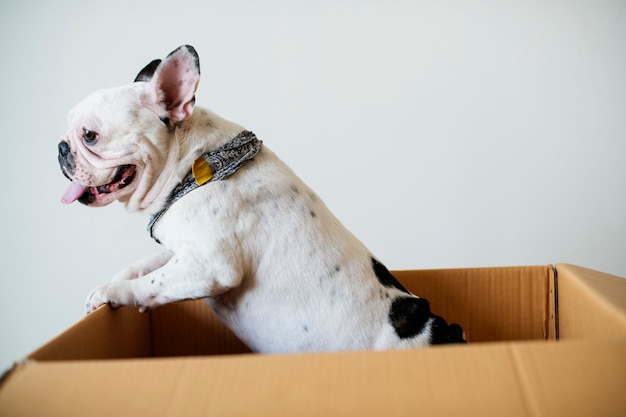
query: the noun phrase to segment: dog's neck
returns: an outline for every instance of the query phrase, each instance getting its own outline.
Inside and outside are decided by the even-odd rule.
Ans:
[[[163,157],[165,161],[161,169],[157,172],[145,172],[146,180],[142,185],[144,189],[136,191],[125,204],[130,211],[146,212],[152,215],[157,212],[163,207],[171,192],[183,179],[188,173],[193,162],[206,152],[217,148],[230,140],[245,129],[241,126],[222,118],[206,109],[196,108],[191,118],[182,122],[173,128],[167,150]],[[146,164],[146,170],[150,169],[151,164]]]
[[[169,208],[182,197],[209,182],[222,180],[233,174],[247,162],[254,158],[261,149],[262,143],[252,132],[242,131],[230,141],[214,150],[205,153],[192,162],[190,171],[172,190],[160,210],[152,215],[148,227],[151,237],[160,243],[158,239],[154,236],[153,229],[156,224]]]

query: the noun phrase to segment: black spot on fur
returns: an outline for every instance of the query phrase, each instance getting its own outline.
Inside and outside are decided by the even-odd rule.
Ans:
[[[414,297],[403,296],[397,298],[392,302],[389,314],[389,320],[399,338],[408,338],[413,337],[421,333],[431,316],[429,303],[426,299]]]
[[[326,274],[321,276],[320,276],[319,280],[321,284],[325,279],[332,278],[341,270],[341,266],[337,264],[336,264],[331,267],[329,267]]]
[[[389,271],[384,265],[372,257],[371,260],[374,271],[381,284],[386,287],[392,287],[400,290],[410,295],[410,292],[403,287],[400,283]]]

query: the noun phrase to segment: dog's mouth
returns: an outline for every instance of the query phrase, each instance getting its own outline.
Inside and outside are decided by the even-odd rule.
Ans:
[[[66,204],[70,204],[77,200],[81,203],[87,205],[97,202],[103,199],[108,195],[124,188],[132,183],[136,176],[137,170],[135,165],[121,165],[117,170],[111,183],[105,185],[95,186],[85,186],[73,180],[60,201]]]

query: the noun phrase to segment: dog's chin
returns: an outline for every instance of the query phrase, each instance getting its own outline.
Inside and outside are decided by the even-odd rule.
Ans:
[[[134,187],[134,182],[137,176],[137,167],[134,165],[121,165],[117,170],[111,182],[105,185],[86,187],[83,193],[76,200],[85,205],[96,207],[105,206],[131,192]]]

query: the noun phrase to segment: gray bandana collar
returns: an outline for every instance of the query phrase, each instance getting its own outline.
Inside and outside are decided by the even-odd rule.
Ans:
[[[222,180],[234,173],[244,164],[255,157],[261,149],[262,141],[258,140],[252,132],[248,131],[243,131],[229,142],[215,149],[204,154],[193,163],[191,170],[172,191],[168,197],[162,209],[151,217],[147,229],[154,240],[160,243],[155,237],[153,233],[153,228],[158,221],[169,208],[173,204],[185,195],[208,182]]]

